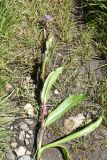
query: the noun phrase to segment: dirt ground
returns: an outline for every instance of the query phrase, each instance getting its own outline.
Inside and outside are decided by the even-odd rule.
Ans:
[[[63,117],[54,125],[48,129],[47,130],[45,134],[44,141],[44,143],[48,143],[57,139],[64,136],[64,134],[67,129],[68,128],[64,128],[64,123],[67,118],[71,116],[76,115],[79,113],[82,113],[89,116],[89,117],[93,119],[96,115],[97,114],[99,114],[100,107],[98,103],[94,100],[95,96],[94,94],[95,88],[91,88],[91,84],[90,83],[89,88],[85,85],[87,84],[91,81],[93,83],[97,83],[103,79],[103,80],[106,79],[106,71],[101,68],[98,68],[105,62],[102,60],[98,59],[96,54],[94,54],[90,60],[84,65],[80,68],[78,70],[78,75],[75,80],[75,85],[73,85],[72,86],[72,93],[74,89],[74,91],[75,92],[75,87],[78,92],[79,91],[83,90],[86,91],[86,88],[90,94],[90,96],[88,100],[84,103],[82,109],[81,107],[72,112],[72,111],[68,114]],[[85,137],[79,139],[72,142],[70,142],[65,145],[69,150],[70,156],[71,154],[71,159],[76,160],[107,160],[107,129],[105,126],[101,125],[100,128],[95,131],[89,135],[88,135]],[[63,158],[62,157],[60,153],[57,149],[50,149],[45,152],[42,157],[42,160],[60,160]],[[75,86],[74,88],[73,87],[74,86]]]

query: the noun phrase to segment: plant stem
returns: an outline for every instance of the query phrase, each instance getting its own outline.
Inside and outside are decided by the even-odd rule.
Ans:
[[[44,126],[44,118],[45,114],[46,106],[44,103],[41,107],[41,122],[40,135],[39,143],[38,148],[39,150],[41,148],[43,136],[44,130],[45,129]]]

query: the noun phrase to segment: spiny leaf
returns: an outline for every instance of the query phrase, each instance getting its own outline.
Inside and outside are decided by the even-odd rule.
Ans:
[[[46,104],[47,100],[48,100],[49,94],[53,84],[54,84],[58,77],[62,72],[62,67],[59,68],[49,74],[44,84],[41,96],[41,99],[42,103]]]
[[[78,94],[80,95],[72,95],[70,96],[66,99],[55,109],[49,114],[45,122],[45,127],[49,126],[50,124],[54,122],[64,114],[67,112],[73,107],[80,103],[87,98],[86,97],[86,96],[82,94]]]

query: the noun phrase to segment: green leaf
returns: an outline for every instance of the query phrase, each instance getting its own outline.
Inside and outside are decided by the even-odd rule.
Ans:
[[[64,159],[65,160],[71,160],[71,159],[67,150],[64,146],[60,145],[55,145],[57,146],[46,148],[46,149],[53,148],[58,148],[61,152]],[[45,149],[44,150],[41,149],[43,148],[41,148],[38,153],[38,160],[40,158],[42,154]]]
[[[71,159],[67,150],[64,146],[60,145],[56,146],[58,148],[61,150],[61,154],[62,153],[65,160],[71,160]]]
[[[42,75],[42,80],[44,80],[45,76],[44,78],[45,73],[45,69],[47,64],[49,61],[50,57],[52,54],[53,38],[52,34],[50,37],[46,42],[46,50],[44,54],[44,58],[42,66],[42,73],[41,77]]]
[[[46,150],[46,148],[53,147],[57,145],[59,145],[63,143],[65,143],[72,140],[76,138],[78,138],[82,136],[84,136],[93,131],[97,128],[98,128],[102,121],[102,117],[100,117],[100,118],[88,126],[83,129],[81,129],[81,130],[76,132],[69,135],[64,138],[61,139],[57,141],[46,145],[42,147],[42,149],[43,151],[45,147]]]
[[[46,49],[49,50],[52,46],[53,41],[53,37],[52,34],[46,42]]]
[[[59,144],[65,143],[74,139],[77,138],[84,136],[95,130],[100,125],[102,121],[102,117],[100,117],[100,118],[88,126],[81,130],[71,134],[68,136],[66,136],[66,137],[59,140],[55,142],[44,145],[39,151],[38,149],[38,154],[37,154],[39,158],[40,158],[40,157],[44,150],[51,148],[53,148],[59,146],[61,145]],[[63,148],[63,152],[65,152],[65,156],[68,156],[69,159],[69,156],[66,151],[66,149],[65,151],[63,147],[62,150]]]
[[[86,96],[82,94],[78,94],[80,95],[72,95],[70,96],[66,99],[55,109],[49,114],[45,122],[45,127],[49,126],[50,124],[54,122],[64,114],[67,112],[73,107],[80,103],[87,98],[86,97]]]
[[[62,67],[59,68],[49,74],[44,84],[41,96],[41,100],[43,104],[46,104],[47,100],[48,100],[49,94],[53,84],[54,84],[58,77],[62,72]]]

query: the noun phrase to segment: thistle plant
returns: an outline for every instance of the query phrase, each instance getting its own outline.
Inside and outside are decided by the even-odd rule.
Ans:
[[[61,73],[62,73],[63,67],[59,67],[61,68],[58,68],[54,71],[51,72],[46,79],[45,81],[43,76],[44,84],[41,94],[41,122],[40,135],[39,133],[37,148],[35,156],[35,160],[40,160],[40,158],[45,150],[51,148],[59,148],[63,154],[63,156],[65,160],[69,160],[71,159],[67,150],[62,144],[72,140],[79,137],[86,135],[97,128],[100,124],[102,120],[102,117],[100,117],[95,121],[84,128],[80,130],[70,134],[65,137],[55,141],[56,142],[49,143],[45,145],[42,145],[42,141],[44,132],[46,128],[50,126],[51,124],[55,122],[63,115],[86,99],[86,95],[82,94],[75,95],[71,95],[67,98],[61,103],[53,110],[46,116],[45,117],[47,110],[47,105],[49,97],[52,87],[58,78]],[[44,74],[44,65],[46,68],[46,63],[48,58],[46,58],[48,54],[49,54],[49,50],[51,46],[52,40],[52,39],[47,42],[47,48],[45,60],[43,64],[43,73],[42,77]]]

